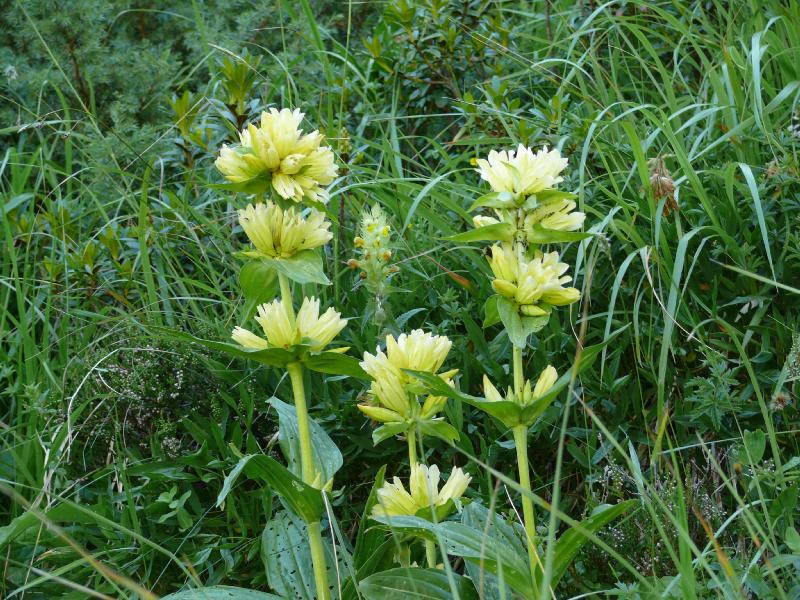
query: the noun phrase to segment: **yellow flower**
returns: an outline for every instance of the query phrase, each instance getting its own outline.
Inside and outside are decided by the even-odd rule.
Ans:
[[[296,326],[301,338],[310,345],[313,351],[320,351],[337,337],[346,324],[346,320],[342,319],[340,313],[332,308],[328,308],[326,312],[320,315],[320,301],[313,297],[304,299],[296,318]]]
[[[287,348],[302,343],[308,344],[314,352],[320,352],[336,337],[346,324],[338,312],[330,307],[323,315],[319,314],[320,303],[317,298],[305,298],[295,318],[287,313],[285,305],[279,299],[260,305],[257,310],[258,314],[255,319],[262,328],[265,339],[241,327],[235,327],[231,337],[236,343],[248,349]]]
[[[513,402],[521,406],[526,406],[535,402],[547,394],[555,384],[558,378],[558,374],[554,367],[548,366],[541,373],[536,383],[532,388],[530,380],[526,380],[519,396],[510,388],[508,388],[505,398],[503,396],[491,382],[485,374],[483,380],[485,398],[493,402],[505,400]]]
[[[557,252],[544,253],[538,252],[531,261],[520,260],[509,245],[494,245],[491,250],[490,266],[495,276],[491,284],[497,293],[511,300],[518,305],[521,313],[527,316],[540,316],[549,314],[549,308],[538,306],[542,303],[551,306],[565,306],[580,299],[580,291],[573,287],[565,288],[563,284],[570,282],[572,277],[564,274],[569,267],[566,263],[561,263]]]
[[[557,149],[549,151],[546,146],[536,154],[529,148],[520,144],[516,151],[491,151],[486,159],[481,159],[477,161],[481,178],[489,183],[493,191],[511,193],[515,199],[526,197],[546,189],[551,189],[564,179],[559,175],[567,165],[567,159],[563,158]]]
[[[403,420],[416,416],[431,418],[442,408],[447,399],[429,396],[421,410],[415,398],[416,381],[402,369],[438,373],[452,345],[448,338],[431,334],[418,329],[408,334],[402,334],[396,339],[389,334],[386,338],[386,353],[377,348],[375,354],[365,353],[361,366],[373,379],[369,393],[380,406],[396,414],[390,418],[382,412],[374,411],[370,405],[359,405],[359,409],[370,417],[383,422]],[[457,371],[448,371],[439,375],[448,382]]]
[[[528,212],[525,217],[525,229],[529,232],[534,224],[538,224],[547,229],[563,231],[573,231],[579,229],[583,225],[585,218],[585,214],[581,212],[573,212],[576,207],[576,203],[568,199],[554,201],[545,203]]]
[[[284,210],[272,202],[250,205],[238,212],[239,222],[248,237],[255,247],[255,251],[250,251],[243,253],[251,257],[288,258],[302,251],[323,245],[331,239],[330,222],[326,220],[324,214],[312,209],[306,218],[302,217],[294,208]]]
[[[239,135],[241,144],[233,149],[224,144],[215,163],[220,172],[232,183],[247,183],[262,179],[274,189],[281,197],[299,202],[306,196],[315,201],[322,201],[327,197],[324,188],[336,178],[337,171],[332,150],[326,146],[322,146],[323,137],[317,130],[304,135],[299,127],[305,115],[298,110],[270,108],[269,112],[263,112],[259,126],[249,124]]]
[[[439,490],[440,472],[436,464],[429,467],[418,463],[411,466],[411,473],[408,492],[398,477],[394,477],[392,482],[386,482],[377,492],[377,502],[372,508],[372,517],[415,515],[419,510],[435,508],[443,506],[449,502],[459,500],[466,490],[471,480],[470,476],[466,474],[459,467],[454,467],[445,485]]]

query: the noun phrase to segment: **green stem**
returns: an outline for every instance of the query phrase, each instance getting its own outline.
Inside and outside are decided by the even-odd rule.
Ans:
[[[308,413],[304,389],[303,376],[303,369],[301,363],[291,363],[286,366],[290,376],[294,396],[300,445],[300,455],[302,478],[306,484],[313,484],[316,476],[314,465]]]
[[[528,429],[526,425],[517,425],[513,430],[517,456],[520,485],[523,489],[522,500],[524,524],[527,541],[530,573],[532,582],[536,582],[539,569],[539,559],[536,547],[535,522],[534,509],[530,496],[531,492],[527,448],[527,433]]]
[[[303,481],[312,486],[316,478],[311,440],[308,411],[306,402],[303,379],[303,369],[301,363],[289,363],[287,367],[293,390],[297,418],[300,448],[301,473]],[[328,582],[326,561],[321,530],[321,522],[317,521],[307,523],[307,527],[318,600],[330,600],[330,594]],[[320,486],[326,482],[319,481]],[[280,285],[283,289],[283,279]]]
[[[311,551],[313,568],[318,600],[330,600],[330,593],[327,572],[327,567],[321,532],[321,526],[320,521],[315,521],[307,525],[309,537],[309,543]]]
[[[409,458],[409,466],[414,466],[417,462],[416,435],[416,425],[407,431],[407,439]]]
[[[518,398],[521,394],[524,386],[524,375],[522,361],[522,349],[514,345],[512,350],[513,360],[514,393]]]
[[[436,559],[437,555],[435,542],[429,540],[425,540],[425,546],[427,562],[429,568],[436,568]]]

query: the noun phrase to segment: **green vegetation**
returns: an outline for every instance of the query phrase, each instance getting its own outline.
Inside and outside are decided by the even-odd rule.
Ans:
[[[800,4],[780,1],[392,0],[385,2],[153,2],[28,0],[0,8],[0,224],[0,595],[4,598],[364,598],[799,598],[800,592],[798,393],[800,374]],[[295,202],[257,178],[234,184],[214,165],[224,144],[235,149],[241,131],[271,108],[303,111],[302,131],[323,133],[339,168],[323,205],[306,184]],[[479,176],[479,159],[519,146],[556,149],[569,161],[560,181],[513,199]],[[273,253],[261,248],[236,212],[266,200],[309,221],[322,210],[331,227],[313,247]],[[534,263],[536,250],[558,253],[577,292],[526,300],[495,263],[502,245],[516,262]],[[418,342],[428,352],[439,335],[453,342],[448,352],[391,374],[414,404],[389,406],[375,347],[418,328],[433,335]],[[503,223],[476,230],[472,219],[497,207],[519,216],[561,200],[574,203],[586,222],[528,226],[524,240]],[[259,306],[272,301],[264,345],[247,351],[230,339],[235,326],[258,329]],[[383,513],[395,475],[417,502],[408,514]],[[442,474],[438,500],[415,494],[408,477],[429,477],[436,464]],[[332,336],[338,317],[309,318],[300,303],[313,296],[348,322]],[[273,339],[303,331],[283,346]],[[292,331],[275,325],[285,313]]]

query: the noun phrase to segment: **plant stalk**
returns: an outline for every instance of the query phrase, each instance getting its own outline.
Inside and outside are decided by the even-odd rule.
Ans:
[[[522,495],[523,518],[529,557],[529,566],[532,584],[536,582],[539,562],[538,554],[536,549],[535,520],[533,504],[530,497],[531,491],[527,447],[527,435],[528,429],[526,425],[518,425],[513,428],[513,432],[517,456],[519,475],[519,482],[524,491]]]
[[[427,562],[429,568],[436,568],[436,555],[437,557],[436,548],[436,543],[430,540],[425,540],[425,546]]]
[[[407,431],[407,435],[406,433],[408,447],[409,459],[409,466],[413,467],[417,462],[416,435],[416,425]]]
[[[299,432],[301,472],[303,481],[309,485],[313,485],[317,475],[315,471],[308,414],[303,381],[303,369],[300,363],[289,363],[287,366],[293,390]],[[307,523],[307,528],[318,600],[330,600],[330,594],[327,573],[327,567],[321,531],[321,522],[317,521]],[[283,279],[280,285],[283,289]]]
[[[285,311],[289,318],[290,323],[294,324],[295,315],[294,317],[292,292],[289,281],[286,275],[280,272],[278,274],[281,296],[281,300]]]

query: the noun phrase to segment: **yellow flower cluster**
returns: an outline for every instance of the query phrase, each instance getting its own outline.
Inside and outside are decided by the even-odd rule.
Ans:
[[[302,251],[323,245],[331,239],[330,223],[321,212],[311,209],[305,218],[293,208],[284,210],[272,202],[259,203],[254,206],[249,204],[245,209],[238,211],[239,222],[248,237],[255,247],[255,251],[246,251],[245,255],[254,258],[288,258]]]
[[[550,314],[550,306],[564,306],[577,301],[580,297],[580,291],[573,287],[563,287],[563,284],[570,282],[572,277],[563,274],[570,268],[566,263],[559,262],[558,252],[543,253],[538,251],[532,260],[521,259],[510,245],[493,245],[491,251],[490,266],[495,277],[491,285],[498,294],[511,300],[519,307],[519,312],[525,316],[542,316]]]
[[[548,365],[540,375],[536,383],[532,388],[530,379],[526,381],[519,395],[510,388],[508,388],[505,398],[502,395],[494,386],[485,374],[483,379],[485,399],[492,401],[498,401],[505,400],[514,402],[521,406],[529,406],[547,394],[553,387],[557,381],[558,375],[554,367]]]
[[[459,467],[454,467],[449,477],[443,487],[439,490],[440,474],[439,468],[435,465],[427,466],[418,463],[411,465],[411,472],[408,491],[398,477],[394,477],[392,482],[386,482],[377,492],[377,501],[372,510],[372,517],[415,515],[419,510],[432,509],[444,506],[450,501],[458,501],[466,490],[471,480],[470,476],[466,474]]]
[[[406,369],[437,374],[449,352],[452,344],[447,337],[439,336],[417,329],[408,334],[402,334],[396,339],[391,335],[386,336],[386,352],[377,349],[375,354],[365,353],[361,366],[373,379],[370,389],[370,395],[377,405],[360,404],[359,409],[372,419],[382,422],[401,422],[417,417],[423,419],[431,418],[442,409],[446,401],[444,397],[428,396],[421,410],[415,396],[421,391],[415,379],[403,371]],[[450,381],[457,371],[453,370],[438,374],[446,381]]]
[[[298,110],[270,108],[269,112],[263,112],[259,125],[249,124],[239,135],[241,144],[236,147],[223,146],[215,163],[219,171],[231,182],[241,184],[262,180],[284,199],[300,202],[305,197],[315,201],[324,201],[327,196],[323,186],[329,185],[338,174],[331,148],[322,145],[324,138],[317,130],[303,135],[300,125],[305,115]]]
[[[304,298],[300,309],[295,317],[288,312],[285,304],[278,299],[261,305],[257,308],[258,314],[255,319],[262,328],[265,339],[241,327],[235,327],[231,336],[234,341],[244,348],[253,349],[282,348],[286,349],[301,343],[308,344],[314,352],[320,352],[336,337],[347,323],[336,310],[330,308],[320,316],[320,303],[317,298]]]
[[[388,277],[399,270],[396,266],[389,266],[388,263],[392,257],[390,246],[390,234],[391,230],[386,217],[380,206],[375,204],[370,211],[363,214],[361,220],[359,235],[354,238],[354,245],[362,258],[348,261],[349,268],[361,270],[360,276],[364,283],[371,292],[377,295],[384,293]]]
[[[515,199],[532,195],[544,190],[552,188],[564,179],[559,175],[567,166],[567,159],[562,157],[557,149],[549,151],[546,146],[536,154],[529,148],[520,143],[516,151],[490,151],[487,159],[480,159],[476,162],[482,179],[488,182],[494,192],[504,192],[511,193]]]

